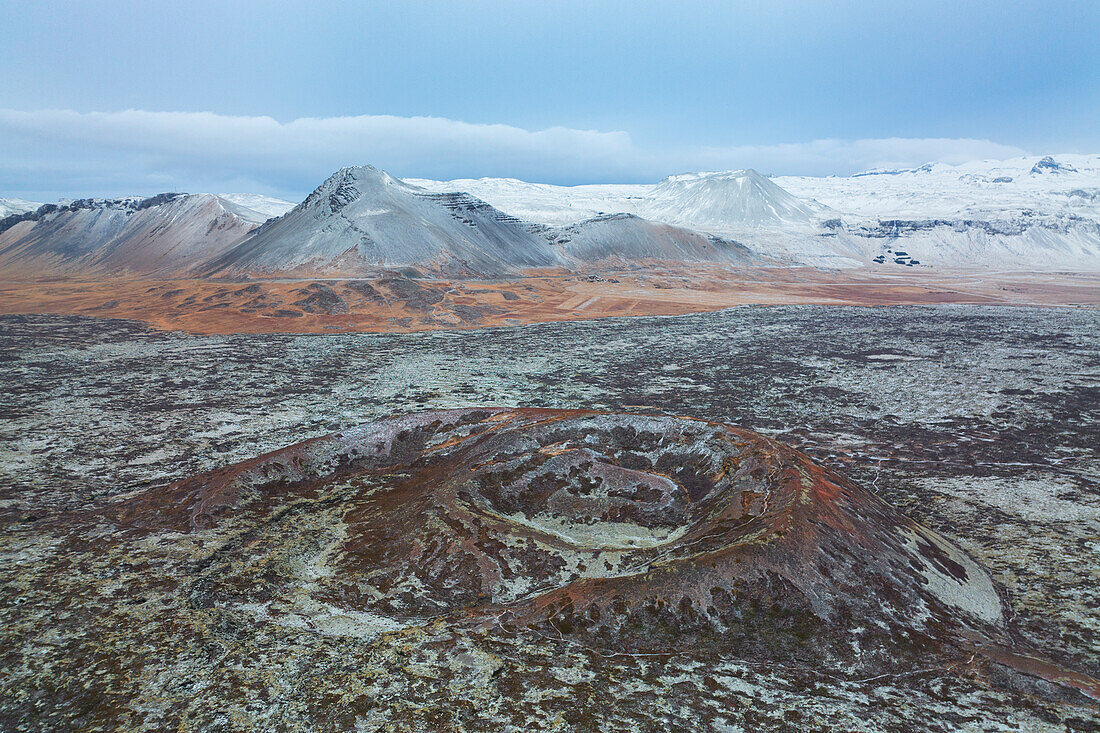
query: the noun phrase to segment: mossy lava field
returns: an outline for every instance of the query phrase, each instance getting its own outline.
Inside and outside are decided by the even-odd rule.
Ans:
[[[1100,362],[1095,311],[947,306],[868,309],[802,306],[435,333],[200,336],[154,331],[134,322],[51,316],[6,316],[0,322],[0,482],[0,621],[0,728],[7,730],[516,730],[910,730],[1041,731],[1096,730],[1100,717],[1097,420]]]

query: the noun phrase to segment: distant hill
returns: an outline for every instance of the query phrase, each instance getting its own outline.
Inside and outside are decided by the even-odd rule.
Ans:
[[[42,205],[36,202],[32,202],[16,198],[0,198],[0,219],[13,215],[17,215],[36,210]]]
[[[728,228],[791,224],[806,224],[818,217],[818,211],[754,170],[747,169],[734,171],[713,173],[693,173],[668,177],[652,188],[647,194],[641,207],[643,213],[653,219],[703,228]]]
[[[650,221],[631,214],[613,214],[594,218],[568,226],[548,230],[548,236],[566,258],[579,263],[590,263],[614,261],[625,263],[632,261],[649,259],[699,263],[706,262],[745,265],[762,264],[763,259],[740,243],[676,226]]]

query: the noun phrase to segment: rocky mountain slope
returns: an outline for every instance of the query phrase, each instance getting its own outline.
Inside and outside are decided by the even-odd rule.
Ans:
[[[203,267],[207,274],[245,274],[297,272],[351,274],[379,268],[417,267],[426,271],[451,274],[498,275],[526,268],[549,267],[564,264],[543,238],[528,225],[465,193],[434,193],[403,182],[371,166],[343,168],[320,185],[308,198],[282,217],[265,225],[240,245],[211,260]]]
[[[496,276],[542,267],[583,267],[596,262],[629,263],[647,259],[744,264],[764,262],[741,244],[679,227],[651,222],[632,215],[597,217],[560,228],[526,222],[502,212],[465,192],[453,191],[433,192],[397,179],[369,166],[339,170],[290,213],[263,226],[245,241],[204,265],[203,272],[211,275],[277,273],[357,275],[385,268],[412,268],[437,275]]]
[[[192,272],[205,261],[240,241],[267,218],[278,200],[268,199],[262,212],[216,195],[167,193],[148,198],[100,199],[82,199],[60,204],[48,204],[23,214],[10,216],[0,221],[0,266],[6,273],[33,276],[84,274],[184,274]]]

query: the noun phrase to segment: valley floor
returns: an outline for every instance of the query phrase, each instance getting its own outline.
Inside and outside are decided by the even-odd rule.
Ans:
[[[87,281],[0,282],[0,314],[58,314],[139,320],[158,330],[179,330],[199,334],[264,333],[401,332],[582,320],[621,316],[672,315],[719,310],[738,305],[818,304],[823,305],[925,305],[936,304],[1100,306],[1100,274],[942,271],[891,266],[875,269],[828,271],[806,268],[746,268],[692,267],[653,264],[621,270],[600,269],[598,274],[535,270],[519,278],[498,281],[413,279],[397,273],[381,273],[374,279],[356,280],[346,278],[257,280],[242,281],[119,279]]]

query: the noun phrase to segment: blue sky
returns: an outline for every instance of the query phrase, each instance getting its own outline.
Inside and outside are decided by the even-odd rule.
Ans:
[[[698,168],[754,167],[768,173],[844,174],[868,167],[1029,153],[1092,152],[1100,149],[1100,2],[714,2],[266,2],[4,2],[0,38],[0,194],[39,198],[163,190],[252,190],[294,197],[308,191],[337,166],[370,162],[400,175],[444,178],[498,175],[561,183],[654,180],[669,173]]]

